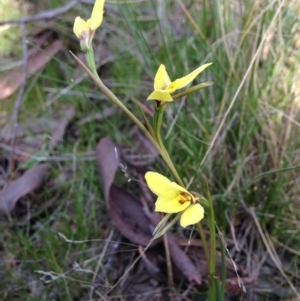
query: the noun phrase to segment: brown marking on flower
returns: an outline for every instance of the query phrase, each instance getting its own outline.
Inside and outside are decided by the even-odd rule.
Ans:
[[[193,198],[193,196],[189,193],[181,191],[179,193],[182,197],[181,201],[180,199],[179,202],[180,204],[184,204],[186,202],[194,203]]]

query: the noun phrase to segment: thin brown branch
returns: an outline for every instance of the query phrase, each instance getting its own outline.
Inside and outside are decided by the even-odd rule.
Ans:
[[[80,0],[73,0],[64,6],[51,10],[47,10],[34,15],[21,18],[17,19],[5,20],[0,22],[0,27],[1,25],[14,24],[22,24],[43,20],[48,20],[56,17],[67,12],[71,9],[77,4],[81,2]]]

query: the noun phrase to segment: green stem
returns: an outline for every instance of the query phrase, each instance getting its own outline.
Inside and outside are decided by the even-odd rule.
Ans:
[[[96,66],[94,58],[94,52],[92,47],[85,53],[85,57],[88,65],[92,73],[101,81],[101,80],[98,75]]]
[[[207,244],[204,232],[202,226],[200,222],[198,222],[197,225],[198,232],[200,236],[202,243],[205,254],[206,260],[208,263],[210,260],[210,258]]]
[[[157,141],[159,145],[164,152],[170,163],[172,165],[174,169],[173,175],[175,178],[178,184],[184,187],[184,185],[174,166],[172,161],[167,150],[164,145],[161,136],[161,128],[163,117],[164,112],[166,108],[166,103],[159,105],[158,109],[157,107],[156,109],[154,117],[154,129],[156,136]]]
[[[156,141],[156,137],[153,137],[147,129],[131,111],[118,99],[116,95],[111,92],[104,84],[98,75],[94,59],[94,53],[92,47],[85,53],[86,59],[89,67],[88,69],[82,61],[73,54],[72,54],[75,59],[87,73],[90,77],[100,89],[103,93],[105,95],[127,115],[138,127],[154,146],[165,162],[167,166],[168,166],[174,177],[178,182],[179,184],[183,186],[182,182],[169,156],[166,152],[164,148],[161,148],[160,144]]]
[[[154,127],[158,143],[159,143],[160,147],[164,148],[164,145],[161,138],[161,128],[163,116],[164,112],[166,108],[166,103],[165,103],[161,105],[156,109],[154,117]]]
[[[209,300],[215,300],[216,296],[216,280],[215,276],[216,256],[216,234],[215,225],[214,212],[212,200],[210,193],[208,184],[206,178],[204,178],[206,194],[206,199],[208,200],[209,206],[208,212],[207,214],[210,233],[210,257],[208,265],[209,283],[210,283],[209,288]]]
[[[225,291],[226,272],[226,248],[224,244],[222,242],[221,245],[221,282],[220,297],[222,301],[224,299]]]

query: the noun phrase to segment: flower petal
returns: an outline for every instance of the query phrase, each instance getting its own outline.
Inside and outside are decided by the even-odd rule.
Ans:
[[[161,64],[155,76],[154,83],[154,90],[164,90],[171,82],[170,77],[169,79],[168,73],[167,73],[164,65],[162,64]]]
[[[95,30],[101,25],[103,18],[104,8],[104,4],[105,0],[96,0],[92,11],[91,18],[91,30]]]
[[[186,86],[194,80],[196,76],[200,73],[210,65],[213,63],[209,63],[201,66],[189,74],[181,78],[177,79],[170,84],[167,88],[166,90],[170,93],[172,93],[176,90]]]
[[[149,96],[147,99],[148,100],[157,100],[167,102],[172,102],[173,100],[172,96],[167,92],[165,91],[160,90],[156,91],[153,91]]]
[[[168,200],[163,201],[165,202],[156,202],[155,205],[155,211],[159,212],[168,213],[177,213],[187,209],[186,208],[190,206],[190,203],[188,202],[181,203],[179,202],[180,198],[180,196],[179,196],[174,199]]]
[[[86,21],[86,25],[88,29],[89,31],[91,27],[91,18],[90,18]]]
[[[89,28],[87,22],[83,20],[83,19],[78,16],[75,19],[73,29],[73,31],[77,38],[80,39],[83,32],[87,32]]]
[[[170,191],[166,191],[159,195],[155,204],[156,206],[160,206],[160,204],[164,203],[171,200],[175,202],[179,202],[182,198],[178,192],[176,191],[172,191],[168,190]]]
[[[190,205],[183,213],[180,220],[180,225],[185,228],[185,227],[198,223],[204,216],[204,211],[203,207],[199,204],[192,204],[194,205]]]
[[[162,194],[164,192],[171,190],[175,191],[174,190],[172,186],[172,182],[167,178],[159,173],[153,172],[150,171],[145,174],[145,178],[148,186],[151,191],[158,196]],[[176,189],[175,192],[176,194]]]
[[[184,188],[178,184],[174,182],[171,182],[171,184],[174,189],[175,191],[175,189],[179,191],[181,191],[187,193],[191,195],[191,193],[189,192]]]

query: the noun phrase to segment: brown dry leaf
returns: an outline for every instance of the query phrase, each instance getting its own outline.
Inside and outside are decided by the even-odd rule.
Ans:
[[[113,184],[110,190],[110,196],[108,200],[109,206],[109,212],[112,219],[115,225],[122,235],[124,236],[134,243],[143,246],[147,246],[152,238],[152,234],[150,230],[149,220],[148,220],[143,211],[141,204],[133,195],[129,193],[124,189],[117,186]]]
[[[197,284],[201,284],[201,271],[182,250],[178,245],[178,244],[175,239],[174,239],[170,233],[167,233],[167,239],[170,253],[173,263],[189,282],[194,282]]]
[[[115,174],[118,168],[119,164],[117,160],[116,154],[117,150],[116,146],[113,143],[110,138],[106,137],[100,140],[97,146],[96,151],[96,156],[98,165],[102,179],[104,191],[105,198],[107,207],[109,208],[109,204],[108,201],[111,187],[114,180]]]
[[[151,222],[144,212],[140,201],[127,191],[113,184],[114,177],[119,165],[116,155],[116,148],[110,138],[106,137],[101,139],[97,146],[96,153],[97,160],[100,172],[102,178],[105,198],[108,211],[113,222],[120,233],[134,243],[146,247],[152,238],[151,229]],[[155,243],[160,242],[157,239]]]
[[[28,51],[27,62],[27,76],[33,74],[39,70],[47,64],[51,59],[62,47],[62,40],[56,40],[51,43],[46,47],[42,51],[36,48],[33,48]],[[13,70],[0,77],[0,100],[7,98],[11,95],[19,88],[22,83],[23,78],[22,77],[22,66],[20,70]],[[49,35],[46,33],[36,42],[37,46],[41,45]]]
[[[42,184],[44,177],[48,170],[48,166],[45,164],[40,164],[42,165],[35,166],[25,172],[22,176],[15,180],[10,182],[5,188],[5,189],[0,192],[0,214],[4,214],[11,213],[15,207],[18,200],[22,197],[32,192],[36,189]]]

